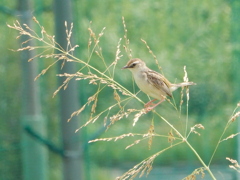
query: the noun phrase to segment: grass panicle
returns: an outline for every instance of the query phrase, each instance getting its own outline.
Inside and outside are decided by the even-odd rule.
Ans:
[[[183,179],[184,180],[196,180],[198,175],[201,175],[202,180],[205,176],[205,175],[204,171],[207,170],[203,167],[201,167],[196,169],[191,173],[191,174]]]
[[[232,159],[228,157],[226,157],[226,161],[227,160],[231,163],[233,164],[228,166],[230,167],[229,168],[233,169],[239,173],[240,173],[240,166],[238,162],[237,161],[237,160]]]

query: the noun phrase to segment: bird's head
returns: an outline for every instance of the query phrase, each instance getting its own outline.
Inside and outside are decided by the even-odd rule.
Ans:
[[[133,72],[134,71],[138,71],[146,67],[145,61],[144,63],[141,59],[135,58],[136,59],[132,59],[128,61],[128,63],[121,69],[128,69]]]

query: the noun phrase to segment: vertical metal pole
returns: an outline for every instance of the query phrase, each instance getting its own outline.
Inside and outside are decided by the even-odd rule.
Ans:
[[[47,158],[47,149],[43,145],[39,143],[28,134],[24,130],[25,127],[32,128],[30,129],[42,136],[46,135],[45,125],[45,121],[41,113],[41,106],[39,101],[38,84],[34,80],[37,74],[37,66],[36,61],[31,62],[27,62],[30,58],[34,56],[34,51],[24,51],[21,53],[22,75],[22,115],[21,119],[22,125],[22,134],[21,139],[22,149],[22,158],[23,178],[21,179],[28,180],[47,180]],[[27,24],[32,29],[32,22],[31,17],[32,17],[30,0],[19,0],[19,7],[20,17],[21,24]],[[28,37],[22,35],[21,42],[27,41]],[[32,40],[27,43],[23,46],[31,46],[33,45]]]
[[[65,154],[63,158],[63,170],[64,180],[81,180],[81,157],[80,140],[80,136],[79,132],[75,134],[75,131],[79,125],[79,119],[75,116],[68,124],[67,120],[73,112],[79,109],[78,98],[79,90],[75,80],[71,80],[66,90],[62,90],[58,93],[60,93],[60,115],[61,119],[62,139],[63,146]],[[71,0],[54,0],[55,20],[55,28],[56,40],[60,46],[66,49],[67,45],[66,27],[64,25],[66,20],[69,26],[72,22],[72,15]],[[75,65],[72,63],[66,62],[62,70],[60,70],[61,64],[59,64],[59,73],[75,73]],[[65,79],[60,77],[59,81],[59,85],[61,85]]]

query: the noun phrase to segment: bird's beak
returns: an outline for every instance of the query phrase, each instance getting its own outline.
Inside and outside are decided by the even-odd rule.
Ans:
[[[122,69],[127,69],[129,67],[127,65],[121,68]]]

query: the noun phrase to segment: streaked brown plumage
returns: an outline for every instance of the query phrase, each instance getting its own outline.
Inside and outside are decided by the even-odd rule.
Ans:
[[[135,81],[138,87],[145,93],[154,98],[154,99],[146,104],[145,105],[147,111],[149,111],[156,107],[159,104],[165,100],[165,96],[173,97],[172,96],[172,92],[176,90],[177,88],[185,86],[196,85],[195,83],[191,82],[186,82],[175,84],[170,83],[163,75],[157,72],[150,69],[146,66],[145,62],[140,59],[136,58],[129,61],[126,66],[123,67],[123,69],[129,69],[132,73]],[[152,104],[153,101],[158,100],[156,99],[161,100],[156,104]],[[151,108],[150,105],[154,105]]]

